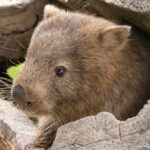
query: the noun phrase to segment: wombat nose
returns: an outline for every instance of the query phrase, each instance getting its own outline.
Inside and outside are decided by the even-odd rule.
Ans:
[[[26,95],[24,89],[21,85],[17,85],[13,88],[12,93],[12,95],[13,99],[17,105],[18,105],[23,109],[24,109],[32,104],[32,102],[28,101],[26,97]]]

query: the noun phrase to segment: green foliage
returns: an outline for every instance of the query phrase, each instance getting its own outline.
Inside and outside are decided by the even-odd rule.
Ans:
[[[22,68],[23,64],[17,64],[19,65],[9,67],[6,72],[9,77],[13,79],[15,79]]]

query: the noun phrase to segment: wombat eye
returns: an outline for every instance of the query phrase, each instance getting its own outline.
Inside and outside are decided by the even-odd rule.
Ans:
[[[66,68],[62,66],[60,66],[56,68],[55,71],[56,75],[61,77],[62,76],[63,76],[66,70]]]

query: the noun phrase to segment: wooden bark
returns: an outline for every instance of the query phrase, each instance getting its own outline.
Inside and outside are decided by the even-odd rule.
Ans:
[[[92,7],[93,7],[99,11],[102,15],[109,19],[113,19],[118,20],[118,19],[123,20],[136,26],[140,28],[147,33],[149,33],[150,35],[150,1],[148,0],[129,0],[123,1],[125,0],[88,0]]]
[[[104,112],[94,116],[90,116],[67,124],[59,128],[54,142],[52,146],[49,150],[77,150],[75,149],[84,150],[122,150],[149,150],[150,148],[150,100],[139,113],[136,117],[131,118],[125,121],[118,121],[112,114]],[[46,0],[6,0],[4,1],[0,0],[0,67],[5,58],[10,59],[18,59],[23,57],[26,51],[33,30],[42,15],[44,5],[50,1]],[[150,1],[148,0],[84,0],[50,0],[51,3],[57,5],[62,8],[77,11],[89,13],[99,16],[103,16],[106,18],[113,20],[124,20],[138,27],[150,35]],[[11,102],[0,100],[0,150],[35,150],[25,146],[34,136],[36,132],[36,127],[23,112],[21,112],[14,107]]]
[[[24,147],[33,137],[35,135],[36,129],[35,125],[28,119],[27,115],[26,115],[15,108],[11,102],[0,100],[0,150],[22,150]]]
[[[3,1],[0,1],[0,58],[0,63],[4,62],[5,58],[8,59],[18,59],[23,58],[26,52],[30,39],[33,30],[43,13],[43,9],[44,5],[48,3],[48,0],[22,0],[18,1],[14,0],[10,1],[11,0],[7,0]],[[133,1],[128,0],[124,1],[125,0],[54,0],[50,0],[51,3],[57,5],[62,8],[70,8],[71,10],[89,13],[94,14],[97,16],[103,16],[112,20],[123,20],[128,22],[140,28],[144,31],[149,34],[150,32],[150,0],[131,0]]]
[[[33,30],[40,19],[43,13],[43,11],[44,5],[48,3],[48,0],[1,0],[0,3],[0,69],[2,66],[2,62],[5,62],[5,60],[17,60],[24,57],[25,54],[32,34]]]
[[[74,122],[68,124],[64,126],[59,128],[56,138],[50,150],[104,150],[149,150],[150,148],[150,102],[149,100],[149,104],[144,107],[137,116],[129,119],[125,121],[120,121],[115,118],[112,114],[104,112],[99,114],[95,116],[90,116]]]
[[[95,116],[90,116],[67,124],[59,128],[54,142],[52,146],[49,150],[78,150],[76,149],[83,150],[114,150],[149,150],[150,148],[150,100],[139,113],[136,117],[131,118],[125,121],[120,121],[115,118],[112,114],[104,112],[100,113]],[[25,150],[25,145],[35,136],[36,132],[36,127],[28,117],[24,113],[19,111],[15,106],[13,106],[11,102],[0,100],[0,150]],[[43,150],[41,149],[35,149],[26,147],[26,150]]]
[[[98,15],[98,11],[90,6],[90,3],[86,0],[58,0],[58,2],[62,3],[72,10],[75,11],[85,12],[89,14],[93,14]]]
[[[87,11],[91,13],[90,9],[94,10],[106,18],[113,20],[122,20],[132,24],[138,27],[148,34],[150,34],[150,1],[148,0],[107,0],[66,0],[57,0],[59,1],[71,8],[72,10],[76,10],[83,11],[87,12]]]

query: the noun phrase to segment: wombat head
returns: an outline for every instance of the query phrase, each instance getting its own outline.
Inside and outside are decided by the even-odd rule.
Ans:
[[[86,102],[88,103],[91,94],[93,98],[98,99],[98,96],[95,96],[96,93],[100,94],[101,87],[104,87],[103,82],[106,78],[111,75],[108,68],[112,57],[117,55],[125,45],[129,34],[130,27],[126,26],[119,26],[113,23],[103,19],[77,13],[67,12],[49,5],[45,7],[44,14],[44,18],[37,27],[34,32],[31,41],[23,68],[15,81],[13,85],[12,92],[14,99],[21,109],[30,114],[35,116],[42,115],[48,115],[61,112],[67,115],[71,112],[73,112],[81,114],[85,109]]]

